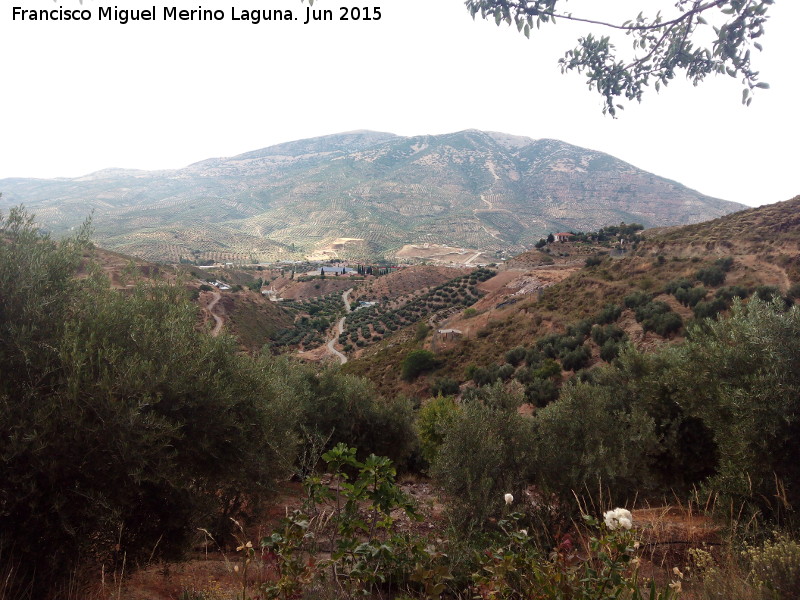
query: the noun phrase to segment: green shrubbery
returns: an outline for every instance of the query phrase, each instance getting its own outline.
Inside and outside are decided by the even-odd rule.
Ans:
[[[299,468],[295,460],[298,439],[306,438],[313,447],[342,441],[404,461],[415,442],[412,411],[409,403],[382,401],[363,380],[264,356],[256,358],[241,354],[233,337],[212,337],[197,330],[197,308],[188,302],[183,286],[141,281],[124,293],[116,291],[84,255],[89,248],[85,235],[56,244],[40,233],[21,210],[15,210],[0,221],[0,431],[0,559],[16,561],[15,583],[39,598],[86,566],[115,568],[126,562],[128,571],[141,562],[179,556],[203,527],[222,542],[230,529],[230,517],[253,515],[281,477]],[[78,267],[90,272],[86,279],[74,278]]]
[[[408,353],[404,359],[401,366],[402,373],[402,377],[407,380],[413,380],[424,372],[435,369],[439,364],[434,354],[427,350],[417,349]]]
[[[523,398],[509,393],[498,385],[486,389],[485,397],[468,402],[452,417],[451,425],[446,431],[433,464],[433,474],[450,499],[451,516],[462,531],[484,527],[489,517],[500,515],[503,507],[503,493],[510,492],[521,498],[522,490],[534,466],[532,459],[532,431],[527,421],[515,412]]]
[[[0,316],[0,429],[5,433],[0,440],[0,553],[19,559],[21,582],[35,574],[36,595],[90,560],[111,564],[124,558],[131,564],[151,556],[178,556],[199,525],[224,533],[229,517],[257,507],[258,501],[291,466],[294,409],[281,398],[262,395],[263,376],[261,363],[238,354],[234,340],[223,336],[215,338],[196,332],[196,313],[180,286],[140,283],[125,295],[111,289],[103,274],[95,273],[85,280],[73,279],[85,244],[82,237],[56,245],[38,232],[21,211],[14,211],[1,223],[0,278],[3,288]]]

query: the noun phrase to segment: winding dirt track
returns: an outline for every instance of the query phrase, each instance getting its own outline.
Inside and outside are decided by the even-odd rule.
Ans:
[[[221,298],[220,292],[216,290],[212,292],[213,298],[211,302],[206,307],[206,308],[215,321],[215,325],[210,334],[214,337],[218,336],[221,331],[224,324],[224,319],[219,315],[214,312],[214,308]]]
[[[347,356],[335,349],[334,346],[339,336],[343,333],[346,316],[340,318],[333,333],[333,337],[327,342],[328,353],[338,357],[340,364],[344,364],[348,361]],[[353,288],[343,291],[342,298],[346,313],[350,313],[351,311],[348,297]]]

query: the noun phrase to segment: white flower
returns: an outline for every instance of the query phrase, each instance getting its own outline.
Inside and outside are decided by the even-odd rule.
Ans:
[[[513,495],[510,493],[505,493],[504,498],[506,505],[510,505],[513,503],[514,499]]]
[[[617,508],[613,510],[605,512],[603,516],[606,526],[611,530],[615,530],[620,528],[628,530],[632,528],[632,515],[627,509],[621,508]]]

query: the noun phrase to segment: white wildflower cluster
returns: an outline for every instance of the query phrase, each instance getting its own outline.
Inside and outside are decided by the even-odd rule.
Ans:
[[[631,512],[623,508],[617,508],[613,510],[605,512],[603,516],[605,523],[609,530],[624,529],[629,531],[632,527],[632,517]]]

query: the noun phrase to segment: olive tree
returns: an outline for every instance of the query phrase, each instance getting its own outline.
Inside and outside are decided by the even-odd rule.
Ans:
[[[775,0],[677,0],[656,3],[655,15],[642,12],[621,23],[574,14],[565,8],[566,0],[465,0],[465,5],[472,15],[515,26],[527,37],[542,25],[555,23],[560,20],[586,23],[599,28],[625,33],[631,41],[632,55],[621,57],[609,36],[590,34],[579,38],[576,47],[566,52],[559,62],[562,72],[573,71],[586,75],[588,86],[604,96],[604,112],[613,115],[624,106],[617,101],[622,98],[640,101],[646,87],[653,83],[656,91],[665,86],[681,71],[696,85],[712,74],[724,74],[741,79],[743,86],[742,102],[749,105],[753,88],[768,88],[767,84],[759,81],[759,74],[752,65],[751,49],[762,50],[759,40],[763,34],[768,10]]]

